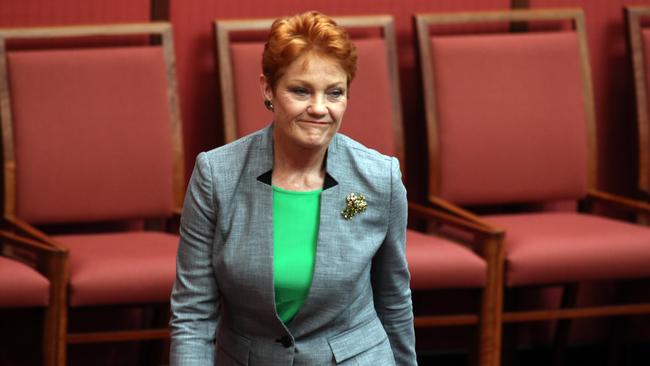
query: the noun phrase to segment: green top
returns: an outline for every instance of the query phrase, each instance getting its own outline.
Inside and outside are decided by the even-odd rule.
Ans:
[[[275,300],[276,310],[281,320],[286,324],[293,318],[302,306],[308,294],[312,280],[319,226],[320,202],[320,196],[322,189],[311,191],[292,191],[273,186],[273,257]]]

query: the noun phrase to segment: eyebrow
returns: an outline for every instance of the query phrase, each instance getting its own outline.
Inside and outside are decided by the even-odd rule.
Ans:
[[[339,82],[335,82],[330,84],[326,86],[326,90],[327,89],[334,87],[346,87],[347,83],[345,81],[341,81]],[[293,79],[287,81],[287,84],[292,85],[290,84],[296,83],[306,85],[312,85],[311,83],[301,79]]]

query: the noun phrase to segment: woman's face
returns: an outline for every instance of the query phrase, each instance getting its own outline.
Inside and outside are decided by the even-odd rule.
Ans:
[[[273,102],[274,134],[277,143],[291,143],[303,148],[326,148],[334,135],[338,130],[347,105],[347,75],[338,63],[332,58],[312,53],[308,53],[295,60],[289,65],[284,74],[277,82],[274,91],[263,75],[261,79],[261,86],[265,97]]]

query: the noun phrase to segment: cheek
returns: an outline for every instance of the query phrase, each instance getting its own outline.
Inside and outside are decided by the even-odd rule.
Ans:
[[[290,105],[282,104],[278,107],[280,108],[276,107],[274,113],[273,111],[273,116],[276,120],[280,120],[284,121],[290,119],[294,116],[295,112],[294,111],[291,107]]]
[[[301,105],[301,103],[295,101],[285,100],[287,99],[283,100],[281,104],[281,108],[278,109],[278,113],[279,112],[287,117],[294,117],[300,114],[304,111],[305,107]]]
[[[333,109],[333,113],[336,120],[340,121],[342,118],[347,108],[347,102],[345,102],[338,105]]]

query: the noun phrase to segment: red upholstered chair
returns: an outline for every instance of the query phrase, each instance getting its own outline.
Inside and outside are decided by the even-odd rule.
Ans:
[[[70,253],[67,305],[69,309],[130,307],[139,308],[150,305],[163,310],[161,325],[155,329],[111,330],[107,332],[69,333],[60,338],[68,343],[78,343],[168,338],[167,309],[175,272],[175,259],[178,240],[173,220],[178,218],[183,194],[183,174],[180,119],[176,94],[171,27],[168,23],[111,25],[17,29],[0,29],[0,85],[4,170],[4,198],[3,223],[11,230],[29,239]],[[65,328],[67,316],[65,308],[57,322]],[[6,52],[6,39],[20,44]],[[117,227],[131,229],[113,231]],[[82,47],[87,42],[94,47]]]
[[[417,204],[410,204],[410,217],[432,221],[459,230],[467,236],[463,244],[443,237],[428,235],[409,229],[407,233],[407,254],[411,275],[411,288],[416,292],[437,289],[480,288],[481,299],[477,301],[476,311],[469,314],[439,315],[416,315],[415,327],[466,325],[477,325],[479,329],[479,356],[481,365],[492,365],[499,333],[497,328],[500,304],[495,301],[500,298],[497,269],[501,231],[483,227]],[[387,15],[334,17],[338,24],[347,28],[357,48],[359,56],[357,75],[351,86],[350,99],[341,132],[385,154],[398,156],[404,168],[401,111],[393,18]],[[215,20],[215,26],[224,124],[226,140],[230,141],[261,128],[270,123],[271,115],[263,106],[258,79],[261,72],[261,56],[266,35],[273,19]]]
[[[617,280],[650,277],[650,228],[595,215],[591,209],[594,203],[613,205],[633,211],[649,212],[649,205],[600,192],[596,188],[596,128],[583,12],[578,9],[557,9],[416,15],[416,22],[425,97],[430,165],[429,199],[432,204],[483,225],[505,229],[505,284],[508,289],[578,283],[582,281]],[[569,308],[576,291],[566,291],[564,308],[503,311],[503,322],[516,322],[646,313],[650,311],[650,304],[621,304],[601,307]],[[582,210],[565,212],[527,212],[521,208],[561,200],[573,200],[582,203]],[[527,25],[531,32],[507,33],[510,22]],[[493,205],[510,214],[477,215]],[[489,33],[476,34],[476,27],[490,25]],[[496,32],[495,23],[504,24],[506,32]],[[560,329],[567,330],[568,322],[560,322]]]
[[[68,271],[67,250],[48,246],[36,241],[27,239],[5,230],[6,226],[0,233],[0,309],[33,308],[44,308],[44,314],[41,357],[43,366],[54,366],[63,365],[63,360],[59,358],[65,345],[62,335],[65,331],[60,315],[65,304],[65,289]],[[3,327],[0,331],[4,339],[9,339],[13,336],[9,327]]]
[[[649,65],[650,59],[648,56],[650,52],[650,30],[642,21],[647,21],[650,16],[650,7],[644,6],[638,6],[634,7],[626,7],[627,22],[629,39],[633,65],[637,112],[637,121],[639,149],[638,184],[640,193],[644,196],[647,201],[650,196],[650,118],[649,101],[648,97],[649,93],[648,86],[650,86],[650,69]]]

